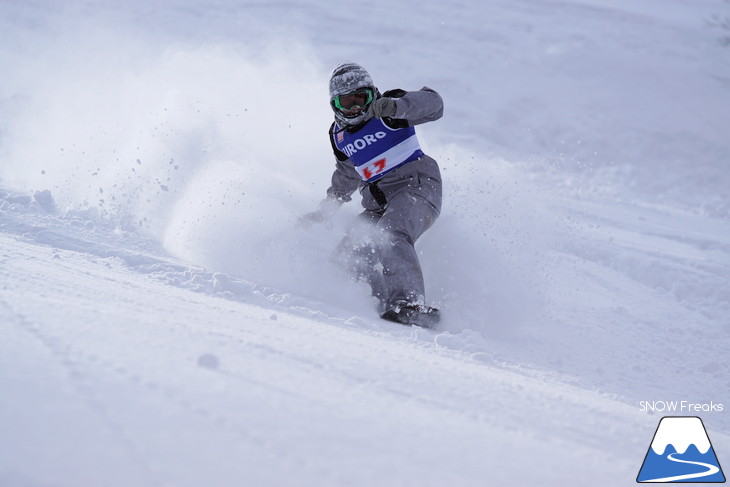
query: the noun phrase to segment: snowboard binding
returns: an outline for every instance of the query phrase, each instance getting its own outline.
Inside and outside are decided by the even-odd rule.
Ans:
[[[390,321],[406,325],[414,325],[425,328],[432,328],[440,321],[440,314],[439,309],[415,303],[409,303],[405,301],[398,301],[387,307],[389,308],[381,314],[381,318]]]

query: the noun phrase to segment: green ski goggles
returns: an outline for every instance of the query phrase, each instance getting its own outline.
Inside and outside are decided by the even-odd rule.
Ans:
[[[332,101],[333,106],[342,112],[346,115],[353,115],[359,113],[366,106],[371,103],[374,97],[373,90],[368,88],[343,95],[334,97]]]

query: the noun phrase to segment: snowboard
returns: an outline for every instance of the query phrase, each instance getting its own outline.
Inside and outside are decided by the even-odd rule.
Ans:
[[[381,316],[382,319],[405,325],[415,325],[424,328],[433,328],[440,320],[440,313],[437,308],[421,305],[404,305],[397,306],[384,312]]]

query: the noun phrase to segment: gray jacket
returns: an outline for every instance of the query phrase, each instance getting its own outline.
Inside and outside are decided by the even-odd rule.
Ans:
[[[357,189],[362,194],[362,206],[369,211],[382,211],[390,198],[398,192],[407,191],[423,198],[440,212],[442,199],[440,170],[436,161],[427,155],[398,167],[390,172],[374,183],[366,183],[360,177],[349,158],[334,146],[334,123],[329,130],[330,139],[337,160],[330,186],[327,191],[328,198],[343,203],[351,200],[352,195]],[[437,92],[427,87],[417,91],[391,90],[382,95],[396,99],[396,112],[394,117],[382,119],[390,128],[403,128],[437,120],[443,115],[443,100]],[[355,132],[363,125],[346,129]]]

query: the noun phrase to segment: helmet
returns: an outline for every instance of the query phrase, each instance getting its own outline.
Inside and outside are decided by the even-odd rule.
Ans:
[[[330,104],[334,112],[336,121],[342,126],[355,126],[369,118],[368,107],[377,95],[377,91],[370,75],[362,66],[351,62],[342,62],[334,69],[330,78],[329,86]]]

